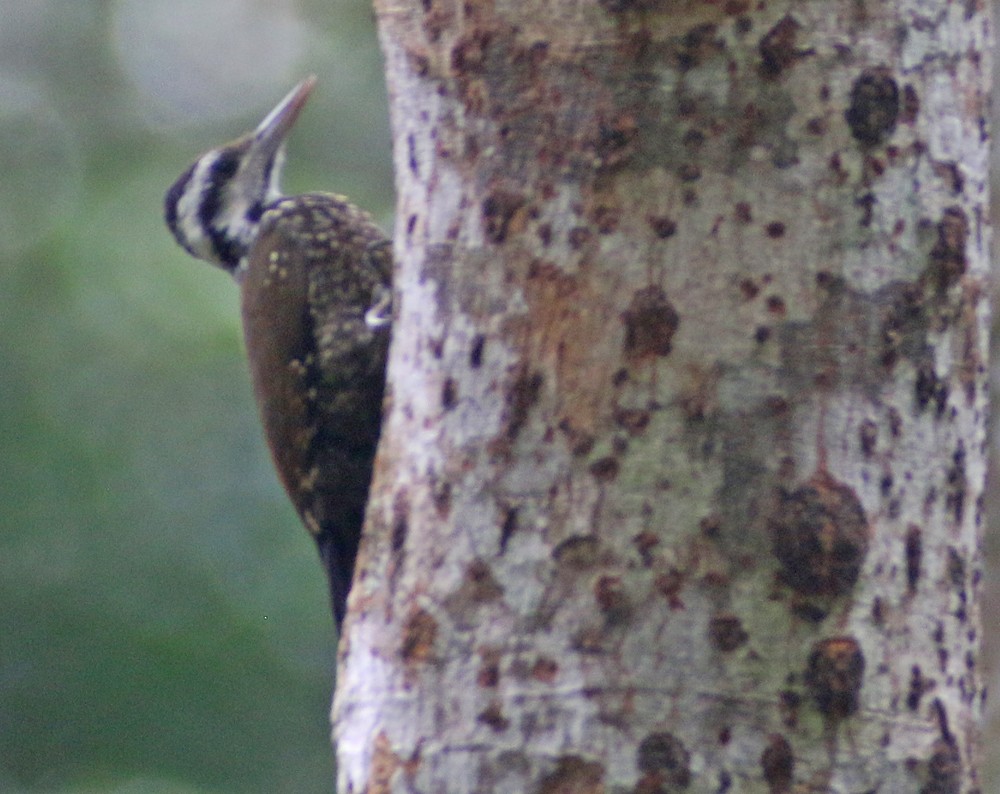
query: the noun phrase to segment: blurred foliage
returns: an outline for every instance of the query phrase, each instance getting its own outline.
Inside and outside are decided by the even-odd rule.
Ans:
[[[333,789],[328,717],[335,647],[324,582],[312,543],[279,489],[263,444],[244,363],[235,287],[226,274],[194,261],[174,245],[161,221],[163,192],[198,152],[249,129],[302,75],[315,71],[321,81],[290,143],[286,184],[290,192],[319,188],[348,193],[388,224],[392,198],[391,161],[380,57],[367,1],[281,3],[298,33],[280,74],[266,73],[267,57],[231,64],[240,81],[210,86],[221,97],[235,84],[246,106],[242,114],[166,125],[152,112],[158,100],[130,69],[121,30],[123,8],[134,14],[138,0],[7,0],[0,18],[0,501],[0,790],[14,792],[297,792]],[[163,74],[195,79],[170,61],[184,58],[183,42],[149,47],[148,59],[163,56]],[[220,20],[252,15],[268,4],[215,0]],[[251,56],[269,47],[263,39],[239,42]]]

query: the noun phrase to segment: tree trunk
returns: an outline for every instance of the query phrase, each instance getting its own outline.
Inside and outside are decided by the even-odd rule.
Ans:
[[[336,710],[340,792],[858,792],[948,794],[977,789],[980,532],[985,451],[988,251],[986,102],[991,31],[986,3],[936,0],[775,2],[664,0],[550,0],[537,3],[379,0],[377,7],[389,78],[399,196],[396,235],[398,309],[389,371],[391,396],[341,658]]]

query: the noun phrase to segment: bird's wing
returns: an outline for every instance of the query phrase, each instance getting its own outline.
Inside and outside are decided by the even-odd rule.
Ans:
[[[314,194],[282,200],[265,214],[257,238],[248,255],[241,279],[244,329],[252,380],[269,447],[281,480],[306,527],[314,535],[329,576],[335,615],[342,619],[363,521],[374,457],[379,437],[389,328],[371,327],[364,318],[380,291],[387,289],[392,250],[383,244],[385,237],[364,214],[337,197]],[[373,244],[380,254],[372,256]]]

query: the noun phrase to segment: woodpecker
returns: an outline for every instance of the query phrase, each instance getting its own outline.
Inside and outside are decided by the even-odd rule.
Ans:
[[[240,288],[243,328],[252,384],[268,445],[280,479],[302,521],[315,540],[328,577],[333,612],[338,631],[344,618],[380,431],[391,310],[392,247],[390,241],[367,214],[339,195],[320,193],[283,197],[279,187],[286,138],[317,81],[312,75],[295,87],[252,132],[200,156],[165,194],[165,220],[176,241],[193,256],[231,272]]]

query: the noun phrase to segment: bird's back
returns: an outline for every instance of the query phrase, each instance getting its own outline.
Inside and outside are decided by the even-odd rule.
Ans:
[[[391,243],[366,214],[341,197],[328,194],[308,194],[280,199],[264,212],[256,238],[235,275],[241,284],[243,323],[253,386],[270,450],[282,482],[305,525],[315,537],[329,577],[334,612],[339,626],[343,617],[361,529],[380,428],[389,329],[366,321],[366,315],[389,289],[392,265]]]

